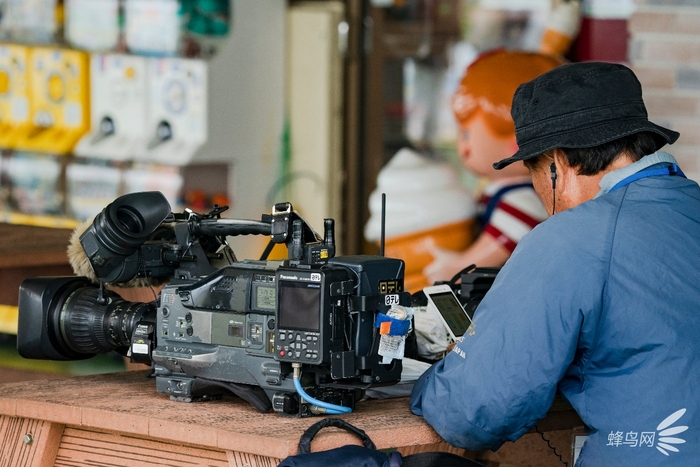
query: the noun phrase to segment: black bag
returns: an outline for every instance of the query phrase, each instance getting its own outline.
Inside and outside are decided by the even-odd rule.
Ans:
[[[308,428],[300,438],[297,455],[286,457],[277,467],[326,467],[330,466],[339,467],[486,467],[479,463],[454,454],[441,452],[429,452],[415,454],[403,457],[397,452],[386,454],[378,450],[373,442],[364,431],[339,418],[325,418]],[[363,446],[348,445],[326,451],[310,453],[311,441],[322,428],[330,426],[341,428],[355,435],[362,440]]]

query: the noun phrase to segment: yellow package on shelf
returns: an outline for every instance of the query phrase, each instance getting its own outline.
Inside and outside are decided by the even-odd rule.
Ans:
[[[0,222],[10,224],[27,225],[37,227],[41,227],[65,229],[75,229],[80,223],[80,221],[73,219],[64,217],[45,215],[37,215],[21,213],[17,212],[5,211],[0,210]]]
[[[28,48],[20,45],[0,44],[0,148],[14,148],[17,139],[20,134],[26,133],[30,125],[28,71]]]
[[[70,153],[78,141],[89,129],[89,55],[81,51],[58,48],[36,47],[29,50],[29,83],[31,125],[28,131],[20,134],[15,146],[18,149],[64,154]]]
[[[9,334],[16,335],[18,328],[18,308],[15,306],[4,305],[0,305],[0,334]]]

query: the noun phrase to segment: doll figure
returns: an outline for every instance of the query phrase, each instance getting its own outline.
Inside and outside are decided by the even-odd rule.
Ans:
[[[381,170],[377,178],[377,186],[370,196],[369,201],[370,218],[365,226],[365,240],[379,245],[384,223],[386,241],[385,256],[403,259],[405,263],[404,278],[404,289],[412,293],[418,292],[429,284],[423,274],[423,270],[433,259],[425,244],[461,251],[472,242],[476,213],[476,204],[471,193],[459,182],[457,171],[449,164],[430,159],[410,148],[401,148]]]
[[[560,60],[552,56],[529,52],[497,50],[482,54],[467,69],[458,89],[453,97],[452,107],[458,126],[457,150],[465,168],[488,181],[478,200],[479,230],[473,242],[464,250],[456,252],[434,244],[427,244],[434,260],[422,270],[429,283],[451,279],[464,268],[472,264],[482,267],[498,267],[503,265],[524,235],[547,217],[547,213],[532,186],[528,170],[523,164],[512,164],[500,172],[492,168],[492,164],[515,153],[517,149],[514,126],[510,111],[512,98],[518,86],[561,64]]]

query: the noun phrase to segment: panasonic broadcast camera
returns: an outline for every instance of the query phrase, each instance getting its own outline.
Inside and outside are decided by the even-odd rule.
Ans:
[[[157,390],[177,401],[199,401],[220,397],[225,391],[238,395],[263,413],[271,410],[291,416],[350,412],[371,385],[397,384],[403,367],[399,358],[387,361],[380,354],[380,324],[390,322],[390,328],[408,330],[386,314],[395,307],[411,307],[411,295],[403,290],[404,261],[381,256],[363,255],[335,257],[334,221],[326,218],[323,235],[318,235],[288,203],[279,203],[259,221],[220,218],[224,207],[203,215],[186,210],[176,215],[160,192],[126,194],[107,206],[79,236],[74,232],[72,261],[84,264],[85,276],[30,278],[21,283],[19,295],[18,351],[25,359],[78,360],[114,350],[136,362],[150,364]],[[240,235],[269,235],[269,246],[259,260],[237,260],[226,239]],[[124,285],[137,280],[142,286],[163,287],[151,303],[128,302],[104,285]],[[273,245],[285,244],[289,258],[275,261],[266,259]]]

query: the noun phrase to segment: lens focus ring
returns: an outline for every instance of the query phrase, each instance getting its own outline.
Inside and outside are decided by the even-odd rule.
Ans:
[[[81,289],[73,295],[66,305],[61,321],[61,332],[67,345],[80,354],[101,353],[115,349],[114,342],[110,340],[106,334],[105,317],[108,312],[108,305],[98,305],[98,289]],[[117,295],[106,291],[104,295],[112,300],[119,299]]]

